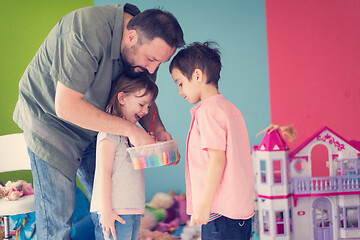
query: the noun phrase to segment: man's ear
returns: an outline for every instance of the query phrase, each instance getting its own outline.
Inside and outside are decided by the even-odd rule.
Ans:
[[[192,80],[195,81],[200,82],[200,84],[203,80],[203,71],[200,69],[195,69],[192,76]]]
[[[131,30],[129,31],[128,31],[126,35],[126,39],[130,45],[135,45],[138,41],[138,34],[136,30]]]
[[[122,92],[119,92],[117,96],[118,101],[120,105],[124,105],[126,96],[126,93]]]

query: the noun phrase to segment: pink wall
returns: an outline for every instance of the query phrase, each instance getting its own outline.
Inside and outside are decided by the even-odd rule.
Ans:
[[[324,0],[310,1],[266,0],[266,16],[269,64],[270,108],[271,116],[271,122],[282,125],[292,124],[298,133],[297,139],[289,145],[291,151],[323,126],[327,126],[347,140],[360,140],[360,0]]]

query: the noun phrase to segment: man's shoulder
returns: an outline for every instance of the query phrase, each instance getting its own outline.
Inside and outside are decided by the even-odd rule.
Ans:
[[[101,6],[90,6],[82,8],[75,10],[68,14],[84,14],[84,16],[101,15],[105,15],[109,14],[114,13],[120,10],[123,12],[125,11],[125,12],[129,13],[134,16],[140,13],[141,12],[138,7],[132,4],[127,3],[125,4],[113,4]]]

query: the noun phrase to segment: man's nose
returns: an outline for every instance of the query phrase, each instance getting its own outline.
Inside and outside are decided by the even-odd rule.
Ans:
[[[157,62],[151,63],[151,62],[147,64],[146,68],[150,74],[153,74],[158,67],[159,67],[160,63],[155,63]]]

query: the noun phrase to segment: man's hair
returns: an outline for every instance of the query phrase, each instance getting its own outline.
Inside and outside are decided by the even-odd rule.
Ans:
[[[148,94],[152,94],[152,101],[156,101],[155,100],[158,94],[158,88],[154,81],[150,77],[148,74],[142,73],[135,77],[124,73],[123,72],[117,80],[112,83],[111,93],[110,93],[107,106],[105,111],[110,114],[118,116],[123,116],[120,109],[120,105],[117,97],[119,92],[129,93],[133,93],[138,91],[142,89],[146,89],[145,93],[140,97],[145,96]]]
[[[136,15],[131,19],[127,25],[127,30],[134,30],[138,31],[139,35],[144,37],[150,41],[157,37],[162,39],[171,47],[178,48],[184,46],[183,32],[181,27],[174,15],[169,12],[158,9],[150,9]]]
[[[202,43],[198,42],[194,42],[178,52],[171,62],[169,68],[170,73],[175,68],[179,69],[184,76],[190,81],[196,68],[202,70],[207,77],[207,84],[212,84],[218,88],[218,82],[220,78],[220,72],[222,67],[221,60],[221,55],[219,49],[215,47],[212,47],[212,45],[219,46],[216,42],[209,41]]]

